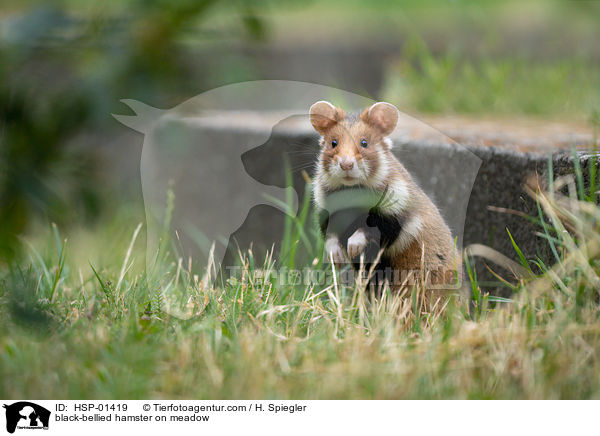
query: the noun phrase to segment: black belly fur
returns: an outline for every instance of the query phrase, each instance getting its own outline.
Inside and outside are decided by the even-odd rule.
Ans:
[[[373,265],[377,261],[369,284],[377,286],[381,284],[386,280],[391,281],[393,272],[391,261],[383,254],[377,262],[379,251],[388,247],[396,241],[402,229],[402,224],[407,218],[386,214],[376,205],[368,210],[362,210],[358,208],[350,208],[337,211],[331,214],[325,209],[319,210],[319,225],[324,238],[329,234],[336,234],[343,246],[347,247],[348,240],[353,233],[360,228],[366,231],[367,239],[367,245],[364,251],[364,268],[368,272]],[[353,264],[356,271],[360,270],[360,261],[356,260]]]

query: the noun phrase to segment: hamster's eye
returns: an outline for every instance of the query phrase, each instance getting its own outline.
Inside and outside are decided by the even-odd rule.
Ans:
[[[333,149],[334,148],[338,145],[338,143],[337,139],[334,139],[335,140],[332,140],[331,144]]]
[[[364,139],[362,139],[360,143],[363,148],[366,148],[368,145],[367,141]]]

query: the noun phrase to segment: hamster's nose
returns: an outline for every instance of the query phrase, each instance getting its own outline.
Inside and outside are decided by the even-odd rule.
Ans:
[[[342,159],[340,162],[340,166],[342,170],[347,171],[352,170],[354,166],[354,161],[350,159]]]

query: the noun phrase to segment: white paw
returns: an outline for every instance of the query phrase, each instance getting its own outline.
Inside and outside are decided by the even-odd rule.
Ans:
[[[353,235],[348,239],[347,249],[349,258],[352,259],[362,253],[365,248],[367,244],[367,240],[365,234],[363,230],[359,229],[359,230],[355,231]]]
[[[325,246],[325,250],[327,255],[327,260],[331,262],[332,258],[334,263],[339,264],[346,263],[347,260],[345,255],[344,250],[337,237],[332,237],[326,240]]]

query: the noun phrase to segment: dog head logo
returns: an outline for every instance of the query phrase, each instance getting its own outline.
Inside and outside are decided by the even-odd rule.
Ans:
[[[23,402],[17,402],[10,405],[4,405],[6,417],[6,429],[10,434],[14,433],[16,429],[48,429],[50,416],[51,412],[43,407],[31,402],[21,401]]]
[[[170,241],[167,249],[176,252],[175,265],[206,274],[198,282],[208,284],[224,276],[223,271],[238,260],[238,252],[244,253],[251,247],[256,260],[262,262],[265,253],[281,243],[287,215],[295,218],[299,202],[305,197],[306,175],[312,176],[319,149],[317,136],[310,127],[308,110],[314,102],[325,98],[338,102],[351,112],[360,110],[373,104],[371,99],[337,89],[308,83],[285,81],[256,81],[229,85],[203,93],[171,109],[161,110],[133,100],[122,100],[136,115],[113,115],[117,120],[144,135],[140,172],[146,219],[147,244],[146,257],[147,275],[171,278],[173,274],[156,271],[164,241]],[[412,171],[427,193],[435,192],[441,209],[453,215],[448,221],[461,243],[467,204],[472,185],[479,166],[479,159],[472,154],[464,153],[456,157],[407,156],[400,147],[400,158],[407,157],[407,170]],[[413,118],[402,115],[399,130],[405,127],[404,121],[416,122],[422,129],[434,130]],[[172,315],[185,318],[191,315],[167,309]],[[434,164],[439,171],[432,183],[431,168]],[[465,159],[476,162],[465,166]],[[445,195],[449,188],[455,189],[450,195]],[[164,289],[173,288],[166,282]]]

